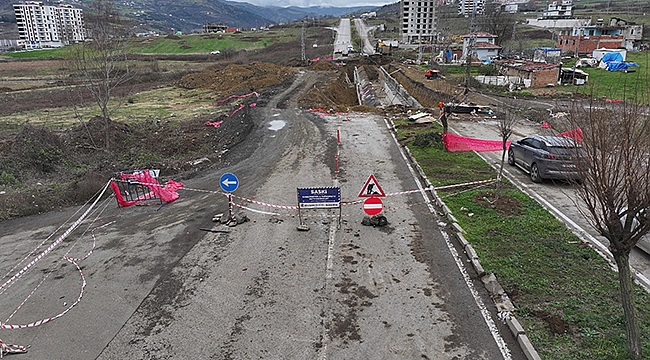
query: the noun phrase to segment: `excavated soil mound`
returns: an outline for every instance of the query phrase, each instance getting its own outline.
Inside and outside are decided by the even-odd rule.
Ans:
[[[231,64],[221,69],[213,67],[198,73],[189,74],[183,77],[178,81],[177,85],[183,88],[190,89],[201,88],[214,90],[217,94],[222,95],[247,92],[260,91],[268,87],[280,84],[282,81],[295,74],[296,70],[292,68],[275,64],[262,62],[256,62],[249,64]]]
[[[303,95],[299,101],[299,106],[303,108],[320,108],[334,111],[349,112],[350,108],[358,105],[358,100],[354,85],[349,82],[346,73],[341,73],[337,78],[333,78],[329,82],[317,84]]]
[[[318,71],[322,71],[337,70],[337,67],[331,63],[327,61],[316,61],[310,66],[310,70]]]
[[[78,148],[84,148],[93,149],[105,147],[107,139],[110,145],[122,145],[130,136],[131,132],[130,125],[96,116],[91,119],[86,123],[77,126],[67,131],[68,138],[66,140],[66,145]]]

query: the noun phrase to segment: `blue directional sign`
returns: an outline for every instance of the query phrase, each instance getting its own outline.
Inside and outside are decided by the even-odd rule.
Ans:
[[[237,189],[239,185],[239,181],[238,179],[234,174],[230,173],[224,173],[220,178],[219,183],[222,190],[229,193],[233,192]]]

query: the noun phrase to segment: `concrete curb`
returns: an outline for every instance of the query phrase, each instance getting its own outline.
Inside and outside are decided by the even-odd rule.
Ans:
[[[498,311],[498,317],[505,322],[520,346],[528,360],[541,360],[541,358],[526,335],[525,331],[513,314],[515,308],[504,290],[498,282],[494,274],[486,274],[479,260],[478,255],[471,245],[463,235],[466,233],[458,223],[452,212],[433,189],[431,192],[435,203],[442,209],[442,214],[446,217],[454,231],[468,258],[491,297]],[[424,180],[428,187],[432,187],[423,171],[407,147],[403,147],[410,161],[417,166],[415,166],[420,177]],[[391,130],[395,130],[394,124]]]

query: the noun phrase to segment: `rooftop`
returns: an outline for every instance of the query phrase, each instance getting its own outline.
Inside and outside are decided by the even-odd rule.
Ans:
[[[550,70],[555,69],[559,69],[560,65],[556,64],[552,64],[541,62],[535,62],[528,60],[506,59],[498,61],[499,66],[504,66],[524,71],[533,72]]]

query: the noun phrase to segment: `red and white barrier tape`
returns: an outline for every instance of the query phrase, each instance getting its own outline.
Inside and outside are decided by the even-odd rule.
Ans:
[[[234,195],[232,196],[238,199],[251,203],[263,206],[265,206],[278,209],[282,209],[297,210],[298,206],[277,205],[266,203],[251,199],[238,196]]]
[[[27,347],[18,345],[11,344],[7,344],[1,340],[0,341],[0,357],[1,359],[4,355],[11,354],[26,353],[27,351]]]
[[[474,181],[465,183],[448,185],[444,186],[434,187],[435,190],[441,190],[445,189],[458,187],[467,186],[486,183],[493,182],[496,180],[494,179],[487,179],[489,180]]]
[[[11,319],[33,295],[42,284],[49,274],[44,277],[40,282],[11,314],[4,323],[0,322],[0,329],[10,330],[31,328],[51,321],[61,317],[68,312],[81,301],[86,284],[86,279],[76,259],[69,257],[66,254],[63,258],[75,266],[81,277],[81,285],[79,294],[76,300],[62,312],[54,316],[42,319],[26,324],[6,324]],[[90,207],[57,239],[34,259],[0,286],[0,290],[8,288],[8,287],[48,254],[77,228],[88,215],[96,205],[110,185],[110,180],[102,190]],[[27,352],[27,348],[19,345],[7,344],[0,340],[0,358],[6,354],[21,353]],[[87,258],[93,251],[95,247],[94,233],[93,236],[93,247],[82,259]],[[104,225],[99,228],[109,225],[110,223]],[[95,220],[99,217],[98,215]]]
[[[430,187],[419,190],[411,190],[389,193],[385,195],[387,197],[427,191],[449,189],[459,187],[490,183],[496,181],[493,179],[489,179],[487,180],[475,181],[471,182],[434,187]],[[292,205],[276,205],[231,194],[234,198],[257,205],[264,206],[276,209],[294,210],[298,210],[298,206]],[[223,192],[198,189],[184,187],[184,188],[178,190],[194,191],[199,192],[219,194],[226,196],[229,194]],[[345,202],[341,202],[341,206],[348,206],[363,203],[366,199],[361,199],[359,200]],[[277,213],[268,213],[272,215],[277,215]],[[137,183],[146,186],[146,183]],[[243,206],[232,203],[239,207]],[[252,209],[246,208],[248,209],[252,211]]]
[[[96,199],[90,207],[56,240],[46,249],[41,253],[33,260],[24,267],[10,278],[4,284],[0,285],[0,290],[6,287],[12,283],[20,276],[27,271],[39,261],[49,253],[75,230],[79,225],[88,215],[108,188],[110,183],[110,180],[105,186],[100,195]]]
[[[282,214],[272,212],[268,212],[254,209],[248,207],[232,202],[231,203],[232,205],[236,207],[240,208],[256,213],[264,214],[269,215],[273,215],[278,216]]]
[[[44,324],[61,317],[71,310],[75,306],[80,302],[83,295],[86,284],[86,280],[84,275],[80,267],[74,259],[68,257],[64,257],[64,259],[74,265],[77,269],[81,277],[82,282],[81,285],[80,292],[76,300],[68,307],[60,313],[54,316],[46,318],[41,319],[27,324],[22,324],[16,325],[10,324],[0,323],[0,329],[6,329],[10,330],[31,328],[37,326]],[[25,299],[18,308],[22,307],[26,301]]]

